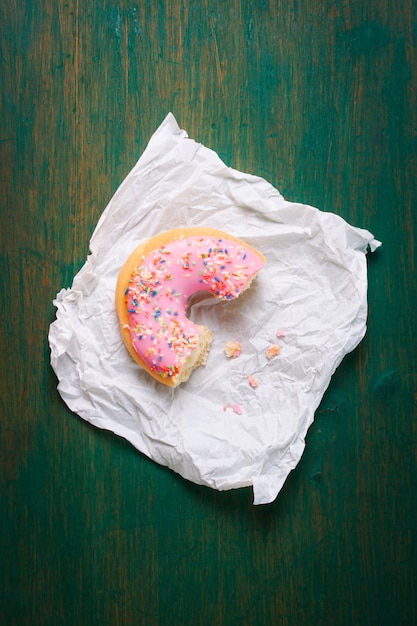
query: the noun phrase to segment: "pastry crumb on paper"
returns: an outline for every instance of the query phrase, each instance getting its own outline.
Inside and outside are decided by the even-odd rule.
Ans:
[[[266,354],[266,355],[269,361],[270,360],[279,355],[281,351],[281,347],[277,344],[274,344],[267,349]]]
[[[224,351],[225,355],[229,358],[235,358],[239,357],[242,351],[242,346],[240,342],[236,341],[228,341],[224,347]]]

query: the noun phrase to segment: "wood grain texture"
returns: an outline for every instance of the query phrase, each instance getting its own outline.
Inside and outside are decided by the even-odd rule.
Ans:
[[[11,0],[0,5],[1,53],[0,163],[1,167],[1,385],[0,560],[2,571],[0,622],[12,626],[87,625],[318,626],[407,626],[417,622],[416,471],[417,458],[415,305],[416,301],[415,219],[417,162],[417,94],[416,15],[412,0],[388,2],[245,0],[182,2],[178,0],[47,1]],[[384,246],[369,258],[369,320],[367,337],[337,370],[309,431],[306,452],[273,505],[253,508],[249,489],[222,493],[195,486],[149,461],[111,433],[96,430],[71,413],[61,401],[49,363],[47,333],[55,311],[52,301],[60,287],[68,287],[87,256],[89,239],[101,213],[169,110],[192,137],[216,151],[229,166],[266,177],[289,200],[306,202],[372,231]]]

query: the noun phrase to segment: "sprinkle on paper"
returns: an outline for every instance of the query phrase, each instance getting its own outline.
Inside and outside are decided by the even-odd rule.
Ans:
[[[276,336],[279,338],[285,337],[285,331],[281,330],[283,329],[278,329],[276,333]]]
[[[244,414],[243,413],[242,409],[239,404],[235,403],[232,406],[233,411],[237,414],[240,415]]]
[[[269,360],[275,357],[276,356],[280,354],[281,348],[279,345],[276,344],[269,347],[266,352],[266,355]]]
[[[241,353],[242,349],[242,345],[237,341],[228,341],[225,346],[224,351],[225,355],[229,358],[237,358]]]
[[[257,388],[258,387],[258,383],[254,376],[250,375],[248,377],[248,381],[249,385],[253,388]]]

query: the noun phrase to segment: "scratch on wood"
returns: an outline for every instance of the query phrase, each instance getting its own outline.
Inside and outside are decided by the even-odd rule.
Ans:
[[[216,32],[214,18],[211,18],[211,25],[213,36],[215,51],[216,69],[218,77],[222,95],[223,100],[224,102],[224,95],[223,76],[220,59],[219,52],[217,37]]]
[[[71,197],[73,198],[73,220],[75,217],[77,210],[79,194],[78,179],[78,149],[80,133],[79,102],[79,85],[80,49],[79,14],[79,0],[75,0],[74,17],[75,22],[74,26],[75,34],[74,65],[74,138],[74,156],[72,165],[74,174],[73,178],[70,182],[72,189]],[[75,256],[77,248],[77,227],[73,229],[73,262],[75,265]]]

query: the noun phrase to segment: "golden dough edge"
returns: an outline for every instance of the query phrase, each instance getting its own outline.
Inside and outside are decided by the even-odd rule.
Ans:
[[[197,236],[211,236],[219,238],[225,238],[238,243],[250,249],[260,257],[266,263],[265,257],[257,250],[242,240],[231,235],[224,231],[207,227],[188,227],[164,231],[146,240],[137,246],[129,256],[120,271],[116,286],[115,298],[116,310],[119,320],[119,324],[122,338],[132,358],[149,374],[157,381],[169,387],[176,387],[179,383],[169,379],[162,379],[157,373],[153,372],[141,358],[134,348],[132,344],[130,333],[128,327],[129,318],[125,301],[125,292],[129,284],[131,276],[135,269],[140,266],[144,258],[153,251],[179,238],[187,238]],[[203,330],[207,330],[205,326],[200,326]]]

